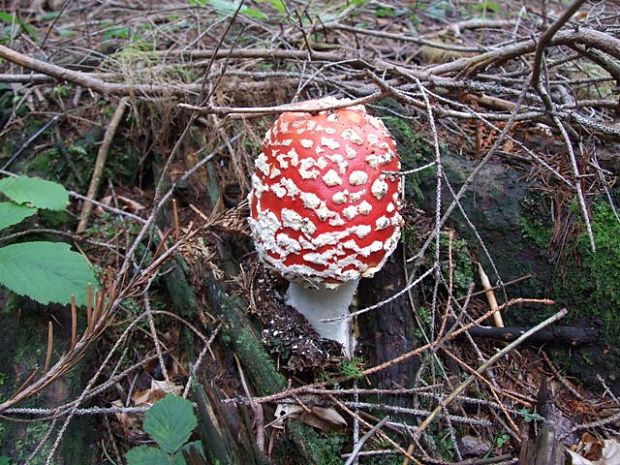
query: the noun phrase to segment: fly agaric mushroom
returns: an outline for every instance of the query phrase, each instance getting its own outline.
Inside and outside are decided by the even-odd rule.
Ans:
[[[252,190],[249,196],[251,215],[249,222],[259,257],[290,281],[285,301],[303,314],[321,337],[335,340],[343,344],[346,354],[351,355],[354,349],[350,320],[346,316],[360,278],[373,276],[383,265],[398,243],[402,218],[400,214],[400,178],[393,173],[401,168],[394,142],[381,120],[368,114],[364,106],[358,105],[350,107],[313,113],[297,112],[282,113],[266,135],[261,152],[255,162],[256,170],[252,180]],[[330,97],[319,102],[331,104],[344,102]],[[337,323],[322,320],[340,318]]]

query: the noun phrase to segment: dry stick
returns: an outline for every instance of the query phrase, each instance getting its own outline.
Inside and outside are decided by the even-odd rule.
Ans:
[[[147,224],[147,220],[131,213],[126,211],[115,208],[78,193],[73,191],[69,191],[69,196],[81,200],[91,203],[105,210],[107,210],[120,216],[125,216],[129,218],[133,219],[143,224]],[[0,169],[0,174],[3,175],[12,177],[16,177],[20,176],[12,172]]]
[[[620,412],[619,412],[607,417],[600,420],[595,421],[587,423],[579,424],[574,426],[569,430],[562,434],[558,439],[561,440],[574,433],[581,430],[592,430],[596,428],[604,426],[620,421]]]
[[[563,318],[568,312],[567,308],[563,308],[559,312],[535,326],[491,357],[476,370],[476,374],[471,375],[464,381],[443,401],[441,405],[435,408],[431,413],[420,425],[415,432],[415,436],[419,438],[421,434],[431,423],[434,419],[441,411],[445,407],[455,399],[460,394],[476,379],[476,375],[480,375],[498,360],[518,346],[532,335],[549,325]]]
[[[150,281],[147,288],[144,292],[144,304],[150,331],[158,357],[158,360],[165,380],[170,386],[171,382],[168,372],[163,356],[162,345],[158,337],[153,315],[150,303],[150,298],[149,294],[148,287],[150,287]]]
[[[33,463],[31,461],[35,458],[41,449],[47,441],[55,429],[57,421],[55,417],[47,427],[47,430],[37,445],[27,458],[24,463],[27,464]]]
[[[111,90],[111,85],[105,82],[81,72],[75,71],[36,59],[13,50],[3,45],[0,45],[0,57],[12,62],[18,65],[53,77],[62,81],[68,81],[96,91],[102,94],[108,94]]]
[[[501,62],[521,56],[535,51],[537,42],[531,39],[472,57],[461,58],[451,62],[434,66],[427,69],[426,73],[430,76],[436,76],[457,73],[495,62]],[[592,29],[582,28],[576,31],[562,31],[550,39],[547,45],[562,45],[581,44],[601,50],[616,58],[620,58],[620,40],[611,35]],[[425,79],[427,75],[421,74],[419,79]]]
[[[438,265],[434,265],[414,281],[410,283],[404,288],[400,290],[391,296],[377,303],[340,317],[322,319],[321,322],[336,322],[351,319],[369,311],[379,308],[396,299],[410,290],[431,274]]]
[[[77,344],[77,312],[75,295],[72,294],[70,297],[70,301],[71,319],[72,319],[71,324],[71,351],[74,351]]]
[[[564,139],[571,164],[571,168],[575,179],[575,189],[584,220],[592,252],[596,252],[596,247],[592,227],[587,208],[581,184],[581,178],[574,151],[570,138],[566,129],[556,114],[552,112],[552,119],[562,135],[563,139]],[[539,89],[547,95],[548,99],[547,98],[552,110],[554,106],[545,90],[539,85]]]
[[[103,171],[112,142],[123,115],[128,102],[128,97],[124,97],[120,101],[111,119],[106,131],[102,142],[99,148],[94,169],[88,191],[87,196],[91,198],[95,197],[101,181]],[[78,234],[83,233],[86,229],[89,217],[92,210],[92,202],[86,202],[83,206],[80,216],[79,224],[76,230]]]
[[[87,288],[87,301],[86,305],[87,317],[87,327],[89,327],[93,324],[92,317],[92,304],[93,292],[93,288],[91,283],[88,283]]]
[[[233,354],[236,363],[243,389],[247,397],[251,409],[254,415],[256,429],[255,436],[256,446],[261,453],[264,453],[265,449],[265,432],[263,408],[261,404],[254,401],[248,387],[240,361],[237,355]]]
[[[8,169],[13,162],[42,134],[51,126],[60,119],[61,115],[56,115],[52,118],[43,126],[26,140],[16,152],[3,164],[2,169]]]
[[[186,399],[189,394],[189,390],[192,385],[193,380],[197,375],[198,370],[201,366],[206,355],[211,349],[211,345],[214,340],[219,333],[222,323],[220,323],[215,329],[207,341],[205,341],[205,345],[199,354],[195,362],[190,369],[190,373],[187,379],[183,392],[182,397]],[[199,334],[200,337],[204,337],[200,333]]]
[[[501,313],[498,309],[498,305],[497,300],[493,291],[493,287],[490,282],[489,279],[482,266],[481,263],[478,263],[478,269],[481,282],[484,289],[487,300],[489,304],[490,308],[496,310],[492,315],[494,323],[496,327],[503,328],[504,324],[503,319]]]
[[[273,114],[278,114],[284,112],[299,112],[310,113],[338,109],[370,103],[383,97],[383,92],[376,92],[372,94],[353,100],[335,103],[326,103],[319,100],[311,100],[299,103],[281,105],[264,107],[229,107],[207,106],[199,106],[181,103],[179,107],[207,114],[210,113],[233,116],[236,114],[258,116]]]
[[[488,386],[490,392],[495,399],[497,404],[504,414],[510,424],[512,430],[517,433],[516,438],[520,443],[520,438],[518,437],[519,429],[515,423],[504,405],[501,401],[496,391],[498,389],[488,380],[483,376],[477,372],[465,362],[445,348],[442,348],[443,352],[458,364],[463,367],[475,377]],[[439,403],[442,404],[443,400],[439,398]]]
[[[413,43],[429,47],[443,50],[463,52],[483,52],[487,50],[482,47],[469,47],[430,41],[416,37],[405,35],[399,32],[398,34],[349,26],[337,24],[329,27],[329,28],[339,30],[366,35]]]
[[[364,434],[356,444],[351,454],[347,460],[344,465],[351,465],[358,460],[357,458],[362,448],[366,441],[372,437],[375,433],[383,427],[390,417],[386,416],[378,423],[373,426],[368,432]]]
[[[579,392],[572,383],[563,376],[554,365],[544,350],[540,350],[540,354],[547,364],[551,370],[558,381],[576,398],[584,402],[584,397]]]
[[[585,3],[585,0],[575,0],[562,15],[559,19],[554,22],[540,37],[537,44],[534,62],[532,69],[532,76],[530,82],[533,88],[537,88],[540,84],[540,75],[542,67],[542,62],[544,50],[551,41],[553,37],[559,30],[576,12],[583,3]]]
[[[48,321],[48,341],[45,361],[43,371],[43,373],[47,373],[49,369],[51,361],[53,348],[53,325],[52,321]]]

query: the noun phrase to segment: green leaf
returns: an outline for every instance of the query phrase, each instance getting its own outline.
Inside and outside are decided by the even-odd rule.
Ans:
[[[102,36],[102,40],[108,40],[116,38],[123,39],[129,38],[130,34],[130,27],[118,27],[113,27],[105,31]]]
[[[239,6],[239,2],[235,1],[225,0],[209,0],[205,3],[213,7],[218,14],[225,17],[232,15],[236,11]],[[239,11],[240,15],[241,14],[259,19],[267,19],[268,17],[266,14],[258,10],[243,5]],[[197,2],[197,4],[206,4],[201,1]]]
[[[281,15],[285,16],[287,12],[286,13],[286,8],[285,4],[283,0],[256,0],[258,4],[259,3],[263,3],[266,1]]]
[[[185,459],[181,450],[180,450],[173,455],[173,465],[187,465],[187,463]]]
[[[36,213],[37,209],[26,206],[20,205],[10,202],[0,202],[0,230],[19,223],[24,219]]]
[[[235,12],[239,5],[239,3],[231,1],[225,0],[208,0],[207,4],[211,5],[215,9],[217,13],[224,16],[231,15]]]
[[[169,394],[161,400],[154,404],[152,408],[145,414],[144,429],[160,446],[166,452],[173,453],[180,449],[188,440],[193,430],[197,425],[197,419],[193,411],[193,406],[191,402],[180,397]]]
[[[13,244],[0,248],[0,283],[19,295],[25,295],[43,304],[47,304],[51,302],[65,304],[69,303],[71,294],[75,294],[77,304],[81,306],[86,304],[87,287],[89,283],[96,287],[96,281],[91,266],[81,254],[71,251],[69,244],[58,242],[51,242],[39,241]]]
[[[535,412],[530,412],[529,409],[525,408],[520,409],[519,412],[523,418],[526,423],[528,423],[545,420],[544,419],[544,417],[543,417],[539,414]]]
[[[240,11],[240,13],[250,17],[252,17],[256,19],[263,20],[268,19],[268,15],[257,9],[253,8],[243,7]]]
[[[275,10],[281,15],[286,15],[286,8],[283,0],[270,0],[270,3]]]
[[[6,456],[0,456],[0,465],[10,465],[10,458]]]
[[[43,179],[24,176],[18,177],[10,177],[0,180],[0,192],[18,204],[29,204],[34,207],[53,210],[64,210],[67,206],[69,202],[69,196],[67,190],[61,185],[57,183]]]
[[[38,40],[37,31],[33,27],[28,24],[23,22],[18,18],[15,15],[4,12],[0,12],[0,21],[10,25],[19,25],[24,31],[28,35],[34,40]]]
[[[129,450],[126,455],[127,465],[171,465],[170,456],[159,448],[144,446],[139,446]]]

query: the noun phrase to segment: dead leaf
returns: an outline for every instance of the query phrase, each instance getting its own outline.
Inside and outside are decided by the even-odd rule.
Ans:
[[[118,194],[115,198],[118,202],[120,207],[126,211],[136,213],[144,209],[145,206],[127,197]],[[114,206],[113,203],[114,199],[110,194],[101,199],[99,202],[107,206]],[[103,210],[100,206],[95,209],[98,214],[102,214]]]
[[[134,414],[128,414],[124,412],[116,412],[115,415],[118,422],[123,432],[124,436],[128,438],[132,437],[140,431],[139,426],[139,417]],[[123,401],[119,399],[112,402],[112,406],[120,408],[124,407]]]
[[[567,449],[570,456],[572,465],[620,465],[620,442],[614,438],[609,440],[604,440],[599,460],[591,460],[585,457],[580,453]],[[591,452],[591,444],[597,444],[597,441],[594,442],[582,442],[578,445],[577,450],[583,453],[587,453]]]
[[[167,381],[158,381],[152,378],[150,388],[140,391],[136,391],[131,398],[135,405],[143,405],[148,404],[150,405],[164,397],[165,395],[170,393],[178,395],[182,392],[183,386],[177,384],[165,382]]]
[[[284,419],[289,418],[298,419],[306,424],[314,427],[324,432],[331,432],[347,427],[346,420],[340,415],[336,409],[316,406],[309,407],[309,412],[300,405],[292,404],[279,404],[274,414],[276,420],[270,424],[276,428],[284,428]]]

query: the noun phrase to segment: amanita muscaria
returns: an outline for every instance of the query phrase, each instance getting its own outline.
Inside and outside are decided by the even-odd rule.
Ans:
[[[401,179],[395,174],[401,167],[394,142],[381,120],[368,114],[364,106],[358,105],[350,107],[313,113],[291,112],[281,114],[266,135],[262,151],[255,161],[256,170],[252,180],[252,191],[249,196],[251,215],[249,221],[258,254],[263,261],[290,281],[286,302],[302,313],[322,337],[336,340],[343,344],[346,354],[351,355],[354,348],[350,320],[345,317],[360,278],[373,276],[383,265],[399,242],[402,219],[400,212]],[[324,100],[320,103],[342,103],[336,99]],[[339,322],[326,322],[321,320],[341,317]]]

